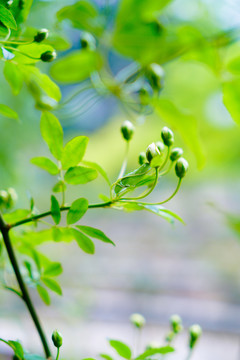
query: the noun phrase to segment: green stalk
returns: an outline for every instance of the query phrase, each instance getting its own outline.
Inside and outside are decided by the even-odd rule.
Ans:
[[[47,359],[51,359],[51,353],[43,330],[39,319],[33,304],[30,297],[28,290],[23,280],[19,267],[13,248],[10,240],[9,233],[10,227],[6,224],[5,224],[0,214],[0,230],[2,234],[3,240],[11,263],[20,289],[22,294],[22,298],[26,305],[34,323],[40,337],[44,350]]]
[[[129,145],[129,141],[126,141],[126,150],[124,159],[121,167],[120,172],[118,176],[118,179],[122,178],[126,170],[128,159]]]
[[[56,359],[57,360],[59,359],[60,349],[61,348],[57,348],[57,352]]]

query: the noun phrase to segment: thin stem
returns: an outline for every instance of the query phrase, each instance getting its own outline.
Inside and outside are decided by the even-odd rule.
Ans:
[[[45,217],[50,216],[51,216],[51,211],[47,211],[47,212],[42,213],[19,221],[8,225],[10,229],[25,224],[36,221]],[[114,201],[110,201],[103,203],[91,204],[87,207],[90,208],[101,208],[110,206]],[[60,208],[60,211],[67,211],[71,208],[69,206],[65,206]]]
[[[128,198],[121,198],[121,200],[136,200],[141,199],[146,197],[153,191],[157,184],[158,180],[158,176],[159,172],[158,168],[155,168],[156,173],[154,182],[148,191],[145,193],[136,197]]]
[[[187,354],[186,360],[190,360],[192,356],[193,351],[192,350],[194,349],[189,349],[188,356]]]
[[[34,60],[40,60],[40,58],[33,57],[23,52],[16,48],[10,46],[6,46],[3,48],[18,52],[19,53],[22,55]]]
[[[145,202],[140,202],[133,200],[129,200],[129,202],[133,202],[144,205],[160,205],[165,203],[169,201],[176,195],[179,190],[180,186],[181,186],[182,178],[179,178],[179,180],[177,186],[175,190],[170,197],[163,201],[155,203]],[[128,199],[120,199],[117,201],[125,201],[127,200],[128,202]]]
[[[29,45],[33,43],[34,42],[33,40],[28,42],[22,41],[14,41],[8,40],[10,41],[6,40],[0,40],[0,43],[6,44],[21,45]]]
[[[57,348],[57,352],[56,359],[57,360],[59,359],[60,349],[61,348]]]
[[[126,141],[126,149],[125,156],[123,161],[122,166],[120,170],[120,172],[118,176],[118,179],[122,178],[126,170],[128,159],[129,145],[129,141]]]
[[[0,229],[7,252],[19,285],[22,295],[22,297],[28,309],[37,330],[41,340],[47,360],[51,358],[51,353],[43,330],[39,319],[32,302],[26,286],[23,280],[19,267],[9,236],[9,231],[10,229],[8,225],[4,223],[4,222],[0,214]]]

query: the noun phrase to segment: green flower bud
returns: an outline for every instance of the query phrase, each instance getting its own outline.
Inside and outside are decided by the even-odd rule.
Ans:
[[[56,348],[60,348],[62,345],[63,340],[62,337],[61,333],[56,330],[52,333],[52,339],[53,343]]]
[[[176,148],[172,149],[172,150],[170,154],[170,159],[171,161],[175,161],[179,159],[183,154],[183,150],[180,148]]]
[[[146,350],[148,350],[157,349],[162,347],[162,344],[161,343],[156,341],[153,341],[146,346]]]
[[[45,40],[46,39],[47,39],[49,32],[47,29],[41,29],[41,30],[37,32],[37,33],[34,37],[34,42],[40,43],[41,42]]]
[[[178,159],[175,166],[175,170],[177,177],[182,178],[185,176],[188,169],[188,162],[183,158],[179,158],[181,159]]]
[[[96,50],[96,40],[93,35],[87,32],[84,32],[82,35],[80,40],[81,46],[84,49],[88,49],[93,51]]]
[[[139,155],[138,160],[139,164],[142,165],[147,161],[145,152],[141,152]]]
[[[197,324],[193,325],[189,328],[189,336],[190,334],[189,342],[189,346],[192,350],[196,344],[197,340],[198,340],[202,333],[202,331],[201,327]]]
[[[42,52],[40,59],[44,62],[51,62],[56,59],[57,55],[58,54],[54,51],[47,51],[43,53]]]
[[[127,120],[125,121],[124,121],[121,127],[121,131],[124,139],[127,141],[131,140],[131,139],[134,133],[135,129],[135,128],[131,122]]]
[[[164,144],[169,147],[170,146],[173,144],[174,140],[174,135],[172,131],[167,127],[164,127],[161,132],[161,136]]]
[[[155,63],[152,63],[148,68],[146,73],[147,77],[148,78],[153,89],[159,90],[163,88],[164,74],[165,74],[163,68],[159,65]]]
[[[159,141],[155,143],[160,153],[162,153],[164,150],[164,144],[161,142]]]
[[[6,6],[8,9],[11,8],[12,4],[13,4],[13,0],[8,0],[6,4]]]
[[[135,313],[130,316],[130,320],[133,325],[140,329],[145,325],[146,321],[144,317],[141,314]]]
[[[151,163],[152,159],[157,156],[161,155],[158,148],[155,143],[150,144],[147,148],[146,153],[146,157],[149,163]]]
[[[1,190],[0,193],[0,207],[6,207],[8,202],[8,195],[7,191],[3,190]]]
[[[176,334],[182,331],[183,327],[182,324],[182,320],[179,315],[173,315],[172,317],[171,315],[170,322],[171,326],[174,333]]]

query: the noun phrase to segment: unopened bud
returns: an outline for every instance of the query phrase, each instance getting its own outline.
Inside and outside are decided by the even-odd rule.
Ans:
[[[161,142],[159,141],[155,143],[160,153],[162,153],[164,150],[164,144]]]
[[[153,341],[146,346],[146,350],[158,349],[162,347],[162,344],[161,343],[156,341]]]
[[[135,313],[136,314],[132,314],[130,318],[131,323],[135,326],[140,329],[145,325],[146,321],[145,319],[141,314]]]
[[[189,342],[189,346],[192,350],[196,344],[197,340],[198,340],[202,333],[202,331],[201,327],[197,324],[196,325],[192,325],[189,330],[189,336],[190,334]]]
[[[145,152],[141,152],[139,155],[138,160],[139,164],[142,165],[147,161]]]
[[[172,317],[171,315],[170,322],[171,326],[174,333],[176,334],[183,330],[182,321],[182,320],[179,315],[173,315]]]
[[[147,72],[147,76],[153,89],[159,90],[163,88],[164,74],[165,74],[163,68],[159,65],[155,63],[153,63],[148,67]]]
[[[172,149],[172,150],[170,154],[170,159],[171,161],[175,161],[179,159],[183,154],[183,150],[180,148],[176,148]]]
[[[62,346],[62,342],[63,342],[61,333],[56,330],[52,333],[52,339],[53,343],[56,348],[60,348]]]
[[[43,53],[42,52],[40,59],[44,62],[51,62],[56,59],[57,55],[58,54],[54,51],[47,51]]]
[[[94,51],[96,48],[96,41],[94,37],[94,36],[87,32],[84,32],[81,37],[80,41],[82,49],[88,49]]]
[[[135,128],[132,123],[128,120],[127,120],[125,121],[124,121],[121,127],[121,131],[124,139],[127,141],[131,140],[132,137],[134,133],[135,129]]]
[[[159,150],[155,143],[150,144],[147,148],[146,153],[146,157],[149,163],[151,163],[152,159],[157,156],[161,155]]]
[[[164,127],[161,132],[161,136],[163,141],[165,145],[169,147],[170,146],[173,144],[174,140],[174,135],[172,131],[167,127]]]
[[[34,42],[40,43],[41,42],[45,40],[46,39],[47,39],[49,32],[47,29],[41,29],[41,30],[37,32],[37,33],[34,37]]]
[[[181,159],[178,159],[175,166],[175,170],[177,177],[182,178],[185,176],[188,169],[188,162],[183,158],[179,158]]]

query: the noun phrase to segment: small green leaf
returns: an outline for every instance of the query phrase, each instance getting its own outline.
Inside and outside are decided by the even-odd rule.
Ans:
[[[49,159],[45,157],[36,157],[31,159],[31,163],[41,168],[42,169],[46,170],[48,172],[52,175],[57,175],[59,172],[59,170],[56,164],[52,161]]]
[[[108,360],[113,360],[113,358],[107,354],[99,354],[103,359]]]
[[[18,120],[18,114],[16,112],[6,105],[2,104],[0,104],[0,114],[5,117],[12,118],[10,119]]]
[[[69,167],[73,167],[79,164],[79,163],[82,159],[86,150],[87,145],[89,140],[89,138],[85,136],[78,136],[69,141],[64,148],[61,161],[62,165],[62,168],[65,170],[69,168]]]
[[[75,227],[79,228],[78,229],[91,237],[92,237],[107,243],[110,243],[115,246],[114,242],[107,237],[101,230],[92,227],[80,225]]]
[[[2,5],[0,5],[0,21],[8,28],[16,30],[17,29],[17,25],[15,20],[11,12]]]
[[[43,112],[41,119],[40,127],[41,129],[41,133],[43,138],[47,144],[51,152],[56,159],[60,160],[62,155],[63,145],[63,131],[61,125],[59,121],[54,115],[49,112]]]
[[[111,183],[107,175],[107,174],[103,168],[98,164],[94,162],[88,161],[83,161],[82,164],[90,167],[98,171],[101,176],[105,179],[109,186],[111,186]]]
[[[52,263],[48,266],[45,269],[43,273],[44,276],[47,277],[51,276],[51,277],[53,276],[54,277],[59,275],[63,272],[61,264],[57,262],[54,262]]]
[[[51,214],[54,221],[56,225],[59,224],[59,223],[61,219],[61,213],[59,204],[56,198],[52,194],[51,199]]]
[[[41,277],[42,282],[51,290],[54,292],[55,292],[59,295],[62,295],[62,290],[59,284],[54,280],[50,278],[46,277],[42,276],[44,277]]]
[[[66,184],[61,180],[57,182],[52,189],[53,192],[57,193],[65,191],[67,187],[66,188]]]
[[[72,234],[74,238],[78,244],[81,249],[85,252],[89,254],[94,254],[95,250],[95,248],[94,244],[91,239],[79,231],[75,229],[72,229]]]
[[[150,349],[144,352],[135,359],[136,360],[144,360],[149,357],[156,354],[162,354],[162,355],[170,353],[175,351],[174,348],[173,348],[169,346],[163,346],[165,347]]]
[[[109,344],[115,349],[120,356],[128,360],[131,359],[132,354],[131,353],[131,349],[124,343],[120,341],[116,340],[109,340]]]
[[[69,168],[64,177],[65,181],[70,184],[74,185],[81,184],[85,184],[96,179],[98,174],[96,170],[87,167],[79,166],[75,166],[77,167],[73,167]]]
[[[79,219],[80,220],[87,211],[88,209],[88,202],[86,199],[82,198],[76,200],[72,203],[67,215],[67,223],[68,225],[76,223]]]
[[[46,305],[50,305],[51,301],[48,291],[42,286],[41,285],[37,285],[37,290],[39,294],[39,295],[43,301]]]

